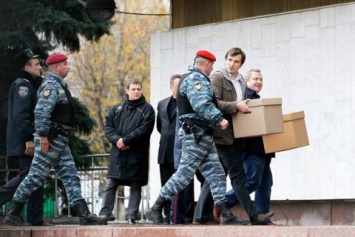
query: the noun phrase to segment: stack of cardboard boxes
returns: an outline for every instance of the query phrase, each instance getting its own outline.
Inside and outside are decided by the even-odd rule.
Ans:
[[[269,153],[288,150],[309,145],[309,142],[304,118],[305,116],[303,111],[282,115],[282,98],[266,98],[260,99],[250,100],[247,104],[251,111],[249,114],[237,113],[233,116],[233,125],[235,138],[247,137],[262,136],[264,144],[265,153]]]

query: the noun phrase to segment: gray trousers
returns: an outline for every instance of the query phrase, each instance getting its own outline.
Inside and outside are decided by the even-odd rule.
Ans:
[[[106,186],[104,190],[102,207],[100,211],[99,215],[110,215],[113,211],[116,198],[116,192],[119,185],[119,180],[112,178],[107,178],[106,182]],[[141,194],[142,186],[138,185],[138,183],[134,181],[131,181],[129,200],[128,206],[127,215],[126,215],[128,219],[137,219],[135,218],[138,213],[141,199]]]

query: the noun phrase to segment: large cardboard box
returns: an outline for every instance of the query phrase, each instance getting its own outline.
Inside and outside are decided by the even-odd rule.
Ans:
[[[250,100],[247,104],[251,111],[249,114],[237,113],[233,116],[233,122],[234,136],[235,138],[259,136],[267,134],[279,133],[283,132],[283,126],[282,107],[281,109],[282,102],[282,98],[266,98],[262,99],[256,99]]]
[[[309,145],[309,141],[304,118],[305,117],[304,110],[299,112],[289,114],[285,114],[283,117],[284,125],[284,131],[283,133],[267,135],[263,136],[263,138],[265,153],[268,153],[282,151],[292,149]]]

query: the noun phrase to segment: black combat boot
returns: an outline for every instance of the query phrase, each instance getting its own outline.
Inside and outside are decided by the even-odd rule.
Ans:
[[[168,200],[164,198],[159,195],[155,203],[145,214],[146,218],[151,221],[155,224],[163,224],[162,210],[164,205],[169,201],[170,200]]]
[[[220,225],[245,225],[249,224],[249,221],[245,220],[242,220],[233,215],[228,206],[227,202],[224,203],[216,205],[219,210],[221,214],[220,221]]]
[[[275,214],[272,212],[267,212],[269,213],[261,214],[263,213],[258,213],[256,217],[250,218],[251,220],[251,224],[253,225],[257,225],[262,224],[266,221]]]
[[[11,209],[4,219],[3,222],[10,225],[17,226],[27,226],[31,224],[26,223],[22,217],[20,215],[22,211],[25,204],[23,203],[18,202],[14,200],[12,200],[12,204]]]
[[[99,217],[91,213],[88,208],[87,204],[85,200],[77,200],[72,207],[76,212],[79,217],[79,224],[82,225],[106,225],[107,223],[107,219],[109,219],[105,216],[101,216]]]

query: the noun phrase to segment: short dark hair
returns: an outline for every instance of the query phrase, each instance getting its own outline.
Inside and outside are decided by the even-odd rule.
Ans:
[[[225,55],[225,61],[229,55],[231,56],[235,56],[240,54],[242,57],[241,64],[243,65],[246,59],[246,55],[245,54],[240,48],[237,47],[233,48],[232,48],[227,51]]]
[[[131,84],[135,84],[135,85],[139,84],[141,87],[142,89],[142,83],[137,79],[130,79],[127,84],[127,90],[129,90]]]
[[[173,74],[170,78],[170,85],[172,85],[173,84],[175,79],[181,79],[181,75],[179,74]]]
[[[26,66],[32,66],[32,64],[33,60],[31,59],[30,59],[21,67],[21,71],[22,69],[24,71]],[[38,60],[37,58],[33,58],[33,59],[37,59]]]

